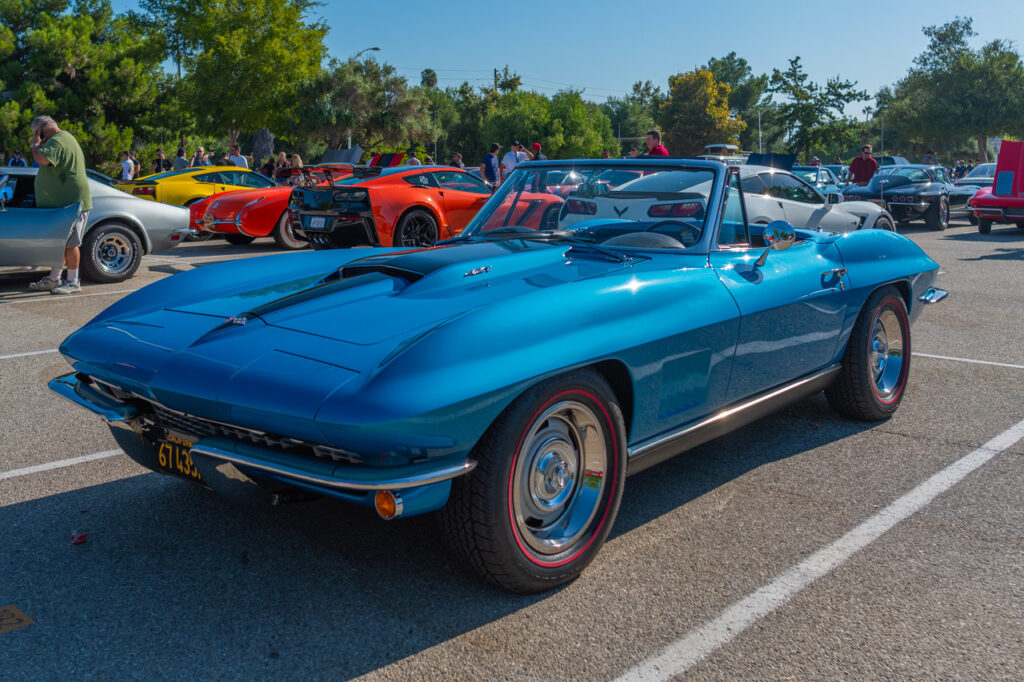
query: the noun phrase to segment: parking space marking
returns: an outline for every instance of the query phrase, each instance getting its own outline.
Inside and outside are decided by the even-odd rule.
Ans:
[[[0,355],[0,360],[5,360],[18,358],[53,353],[59,352],[57,348],[43,350],[23,352],[10,354]]]
[[[116,449],[73,458],[46,463],[0,473],[0,480],[11,479],[34,474],[55,469],[68,467],[83,463],[113,457],[124,453],[121,449]]]
[[[139,289],[129,289],[127,290],[117,290],[89,293],[81,293],[69,295],[54,295],[44,296],[40,295],[30,296],[0,301],[0,305],[5,305],[23,303],[29,303],[47,301],[66,301],[86,297],[131,293]]]
[[[796,594],[833,570],[892,528],[918,511],[997,455],[1024,438],[1024,421],[1021,421],[939,472],[877,513],[837,540],[776,577],[772,582],[731,605],[717,617],[704,623],[619,677],[620,681],[666,680],[681,675],[731,641],[757,621],[778,609]]]
[[[968,363],[988,365],[1011,368],[1024,369],[1024,365],[972,359],[963,358],[930,354],[925,353],[913,352],[911,356],[916,356],[929,358]]]

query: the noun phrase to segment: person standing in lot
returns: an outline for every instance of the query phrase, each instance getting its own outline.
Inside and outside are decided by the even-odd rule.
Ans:
[[[465,168],[465,164],[462,160],[462,156],[460,152],[456,152],[452,154],[452,159],[450,164],[451,166],[463,169]]]
[[[513,141],[509,152],[505,154],[501,161],[503,171],[503,175],[507,175],[511,173],[518,164],[526,161],[530,158],[521,144],[517,141]]]
[[[137,158],[135,152],[129,149],[129,157],[133,165],[132,176],[132,180],[136,179],[140,176],[141,172],[141,164]]]
[[[189,167],[189,161],[186,157],[186,149],[183,147],[179,147],[175,158],[173,162],[173,170],[183,170]]]
[[[240,154],[240,147],[234,144],[231,148],[231,154],[229,158],[230,163],[241,168],[248,169],[249,165],[247,159]]]
[[[13,167],[26,167],[27,165],[25,159],[21,155],[20,150],[16,149],[13,152],[12,158],[8,161],[8,166]]]
[[[501,149],[501,145],[497,143],[492,143],[490,150],[482,159],[480,169],[482,178],[493,187],[497,186],[501,180],[500,166],[497,155]]]
[[[211,165],[209,154],[207,154],[202,146],[197,146],[190,163],[190,167],[208,166]]]
[[[659,131],[655,129],[651,129],[646,134],[645,140],[648,149],[647,154],[650,156],[669,156],[669,152],[661,143],[661,135]]]
[[[417,158],[417,154],[415,150],[409,152],[407,160],[405,161],[405,165],[422,165],[422,162]]]
[[[932,150],[928,150],[922,159],[922,164],[931,165],[938,165],[938,161],[933,151]]]
[[[849,182],[853,183],[859,186],[864,186],[868,184],[871,179],[878,170],[878,163],[872,156],[872,146],[868,144],[863,146],[861,155],[852,160],[849,167]]]
[[[35,178],[34,189],[37,208],[59,208],[78,203],[79,211],[71,227],[69,238],[66,244],[63,262],[51,268],[51,272],[39,281],[29,285],[30,289],[36,291],[49,291],[54,294],[69,294],[81,290],[79,279],[80,249],[92,204],[83,152],[76,139],[69,133],[60,129],[55,121],[49,116],[38,116],[30,124],[33,135],[31,143],[33,158],[40,168]],[[67,278],[62,281],[61,275],[65,263],[67,267]]]
[[[529,152],[532,156],[532,160],[547,160],[548,158],[541,152],[542,146],[539,142],[534,142],[531,146],[531,151]]]
[[[152,173],[159,173],[171,170],[172,166],[171,161],[166,159],[162,148],[158,148],[156,151],[156,157],[152,164]]]
[[[121,181],[131,181],[133,177],[135,166],[131,159],[130,151],[122,151],[122,161],[118,165],[121,169]]]

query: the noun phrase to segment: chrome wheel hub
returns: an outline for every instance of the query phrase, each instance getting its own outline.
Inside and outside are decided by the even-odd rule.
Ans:
[[[518,535],[523,539],[529,551],[542,555],[556,554],[574,543],[586,534],[601,504],[608,464],[607,441],[597,416],[589,406],[575,401],[565,401],[552,406],[539,415],[528,428],[516,459],[510,494],[511,513]]]
[[[110,273],[118,273],[129,267],[133,259],[133,248],[129,241],[121,235],[112,233],[104,236],[97,243],[95,248],[96,262],[103,271]]]
[[[869,359],[875,391],[880,398],[886,401],[900,386],[903,364],[905,360],[903,349],[903,327],[899,317],[893,310],[886,308],[879,313],[873,327],[872,340],[869,353]]]

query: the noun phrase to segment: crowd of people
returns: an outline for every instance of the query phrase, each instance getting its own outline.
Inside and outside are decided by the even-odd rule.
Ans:
[[[162,148],[157,148],[154,158],[145,172],[142,163],[137,157],[134,151],[126,150],[121,152],[121,161],[104,165],[109,168],[119,168],[119,180],[130,181],[147,175],[190,168],[216,165],[250,168],[249,158],[242,155],[239,145],[232,145],[230,150],[222,153],[219,157],[212,152],[208,152],[201,146],[197,146],[190,158],[185,147],[179,147],[173,160],[167,158]]]

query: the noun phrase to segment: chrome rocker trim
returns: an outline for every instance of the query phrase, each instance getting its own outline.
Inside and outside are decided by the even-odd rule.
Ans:
[[[824,389],[832,382],[840,369],[840,365],[835,364],[803,378],[723,409],[695,424],[687,426],[675,432],[658,437],[648,442],[629,449],[627,465],[627,475],[632,475],[664,461],[684,451],[726,434],[741,426],[757,420],[801,399]]]

